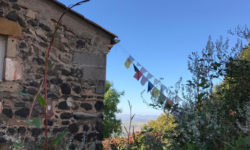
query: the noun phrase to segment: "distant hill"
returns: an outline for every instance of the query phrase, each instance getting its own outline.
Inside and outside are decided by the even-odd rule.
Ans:
[[[138,122],[147,122],[151,120],[156,120],[158,117],[158,115],[139,115],[135,114],[135,116],[133,120],[133,121]],[[123,123],[129,122],[129,119],[130,115],[128,114],[118,114],[116,115],[118,119],[121,119]]]
[[[134,119],[133,117],[131,131],[132,132],[134,126],[134,131],[141,131],[141,127],[146,124],[147,124],[148,121],[152,120],[156,120],[158,117],[158,115],[135,115]],[[118,120],[119,118],[122,122],[123,134],[123,136],[126,136],[126,131],[125,133],[124,125],[128,130],[129,126],[129,121],[130,115],[128,114],[118,114],[117,117]]]

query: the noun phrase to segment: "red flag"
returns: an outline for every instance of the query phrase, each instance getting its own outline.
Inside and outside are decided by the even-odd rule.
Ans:
[[[135,73],[134,78],[138,80],[141,78],[142,74],[140,71],[139,71]]]
[[[165,108],[169,110],[170,110],[173,105],[174,104],[172,100],[168,99],[167,99],[165,104]]]
[[[172,106],[173,105],[173,101],[169,99],[168,100],[167,98],[166,103]]]

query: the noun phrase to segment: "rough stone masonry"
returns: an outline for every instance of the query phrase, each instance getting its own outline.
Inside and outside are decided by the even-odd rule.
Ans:
[[[73,11],[69,11],[63,19],[60,27],[56,35],[55,41],[51,51],[49,62],[50,66],[48,73],[48,113],[49,137],[55,137],[66,129],[69,131],[57,149],[86,149],[90,150],[94,149],[98,150],[102,148],[103,131],[102,120],[103,97],[105,89],[106,56],[115,41],[116,36],[94,23]],[[21,142],[26,131],[27,133],[26,144],[26,149],[34,149],[39,146],[44,146],[44,112],[37,100],[32,113],[32,119],[38,118],[42,123],[41,127],[30,126],[26,123],[33,99],[36,94],[43,79],[44,73],[45,53],[57,19],[65,9],[63,5],[53,0],[0,0],[0,35],[6,39],[6,46],[4,61],[3,81],[0,81],[0,148],[10,149],[14,149],[15,143]]]

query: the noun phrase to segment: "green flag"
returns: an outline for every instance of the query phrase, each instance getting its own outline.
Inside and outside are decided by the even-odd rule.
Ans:
[[[160,95],[158,99],[158,101],[161,105],[165,103],[163,102],[165,102],[167,98],[166,97],[163,93],[160,93]]]
[[[160,90],[158,90],[155,86],[151,92],[151,96],[155,98],[157,98],[160,94]]]

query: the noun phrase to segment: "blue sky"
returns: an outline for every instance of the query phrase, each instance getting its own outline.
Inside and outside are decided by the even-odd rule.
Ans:
[[[119,36],[120,42],[113,48],[108,55],[107,68],[107,80],[110,80],[118,91],[125,91],[125,95],[121,99],[119,106],[125,114],[129,112],[127,100],[130,100],[135,114],[160,114],[160,112],[150,108],[143,103],[140,94],[146,87],[141,86],[133,77],[134,72],[132,68],[128,70],[124,67],[124,63],[129,53],[148,70],[152,74],[157,78],[163,77],[164,79],[162,83],[168,86],[172,85],[181,77],[188,79],[190,75],[187,69],[187,57],[193,51],[200,51],[205,45],[209,35],[214,39],[218,39],[220,35],[226,36],[228,30],[233,29],[238,25],[250,25],[249,17],[250,15],[250,0],[153,0],[91,0],[91,1],[75,8],[76,11],[82,14],[89,19],[95,22]],[[59,0],[67,5],[77,2],[77,0]]]

